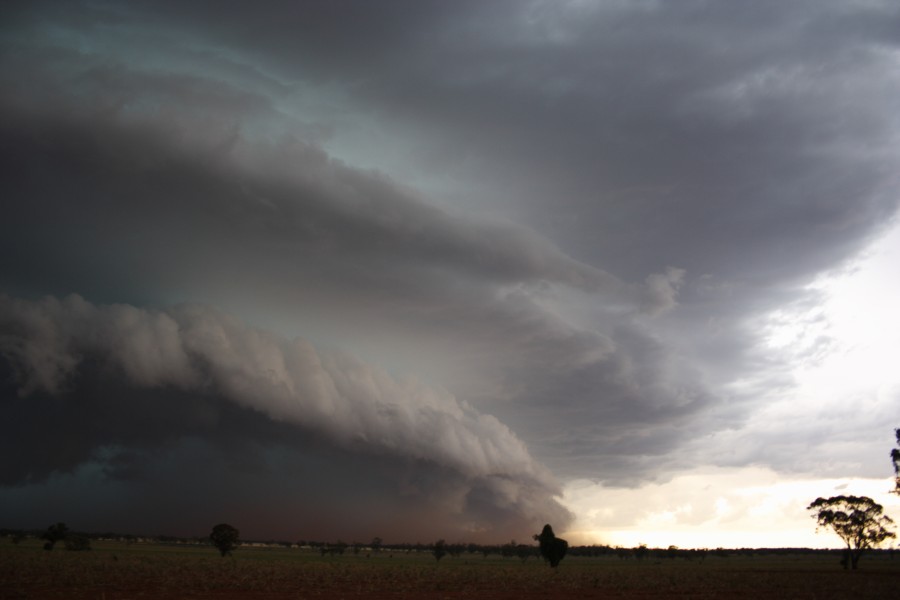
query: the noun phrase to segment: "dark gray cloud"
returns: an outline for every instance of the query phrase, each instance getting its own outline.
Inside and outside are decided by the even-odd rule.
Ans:
[[[148,311],[125,305],[97,307],[74,295],[61,301],[50,299],[35,303],[2,297],[3,357],[10,363],[20,398],[40,392],[53,396],[63,394],[83,363],[97,363],[96,369],[123,378],[138,388],[170,388],[175,391],[216,394],[242,407],[255,409],[272,419],[309,427],[346,443],[357,440],[445,465],[475,477],[528,475],[540,479],[546,477],[531,460],[524,445],[498,421],[456,401],[449,393],[427,388],[412,380],[400,381],[341,354],[323,355],[302,339],[284,340],[202,307],[185,306],[165,312]]]
[[[394,482],[409,458],[426,461],[416,471],[449,497],[479,498],[514,524],[556,504],[547,480],[530,489],[522,473],[547,465],[561,476],[634,484],[707,460],[723,438],[743,440],[726,462],[812,470],[794,457],[797,440],[814,440],[818,432],[801,428],[790,445],[762,442],[749,424],[764,407],[794,389],[793,366],[825,351],[827,335],[810,344],[801,357],[765,345],[772,309],[816,305],[823,296],[806,286],[820,273],[842,266],[884,229],[897,209],[896,53],[900,39],[900,13],[890,3],[786,2],[695,2],[267,2],[251,9],[241,2],[11,3],[0,31],[0,142],[3,212],[0,221],[0,292],[5,292],[8,382],[6,408],[37,427],[41,414],[60,427],[105,369],[115,369],[120,392],[153,427],[104,438],[126,416],[95,400],[90,412],[99,422],[34,450],[34,461],[9,466],[6,483],[51,485],[53,471],[78,480],[92,464],[128,486],[184,476],[162,452],[213,454],[223,472],[239,467],[207,420],[233,423],[227,430],[284,470],[301,463],[308,446],[282,440],[292,426],[331,445],[316,458],[347,470],[354,455],[390,471]],[[308,363],[296,358],[295,334],[316,344],[304,346],[337,388],[333,395],[311,386]],[[200,346],[185,324],[223,327],[240,351]],[[400,414],[377,412],[384,395],[398,395],[414,420],[388,428]],[[251,472],[247,478],[290,497],[298,489]],[[511,485],[529,488],[503,513],[498,503]],[[320,398],[344,408],[331,416],[306,410]],[[279,379],[269,380],[266,356],[280,356]],[[453,418],[426,411],[433,394]],[[415,393],[400,383],[409,374],[424,381]],[[269,390],[251,400],[243,384]],[[486,451],[478,442],[496,438],[500,449]],[[185,355],[162,350],[175,339]],[[497,464],[508,479],[490,479]],[[392,495],[371,481],[372,494]]]
[[[217,261],[242,273],[252,271],[257,262],[272,263],[270,269],[296,279],[327,271],[341,286],[366,285],[368,267],[398,277],[418,270],[449,271],[448,275],[481,278],[499,284],[533,280],[558,282],[586,289],[628,293],[625,285],[606,273],[565,256],[554,246],[526,229],[468,221],[429,206],[385,177],[352,169],[332,160],[319,149],[292,137],[279,144],[262,146],[244,142],[234,131],[191,123],[191,115],[175,115],[178,139],[160,139],[158,130],[172,126],[165,117],[137,123],[114,106],[112,116],[91,111],[72,120],[56,118],[53,105],[35,117],[29,108],[7,108],[5,126],[8,188],[18,209],[6,223],[10,249],[24,246],[22,226],[27,225],[32,244],[59,235],[60,220],[65,222],[67,241],[84,242],[93,257],[103,253],[89,238],[101,227],[102,240],[118,236],[127,256],[140,265],[140,255],[192,277],[201,269],[172,263],[210,259],[184,245],[214,245]],[[42,156],[42,166],[56,176],[47,181],[29,159]],[[228,240],[242,256],[219,256]],[[17,261],[22,271],[34,266]]]
[[[565,520],[568,513],[553,499],[557,484],[545,468],[534,461],[523,443],[497,419],[479,412],[446,392],[428,388],[413,380],[398,380],[343,354],[321,354],[303,339],[285,340],[265,331],[249,328],[235,319],[201,306],[183,306],[166,312],[148,311],[127,305],[95,306],[73,295],[61,301],[49,298],[37,303],[0,297],[0,355],[4,360],[6,387],[3,400],[4,420],[19,424],[14,432],[5,438],[0,481],[8,486],[34,484],[89,463],[97,464],[114,479],[129,479],[141,475],[142,452],[155,452],[192,437],[215,445],[232,460],[256,472],[253,446],[271,444],[304,449],[318,443],[344,448],[335,456],[369,454],[419,465],[415,470],[429,477],[425,465],[434,465],[433,480],[441,482],[434,494],[452,496],[454,512],[485,536],[502,534],[483,513],[490,498],[500,524],[511,517],[536,528],[546,512]],[[461,523],[449,524],[441,502],[422,501],[439,515],[435,522],[458,530]],[[471,490],[478,500],[470,515],[466,498]],[[30,458],[18,460],[16,447]],[[312,471],[295,475],[310,480]],[[288,468],[283,477],[295,477]]]

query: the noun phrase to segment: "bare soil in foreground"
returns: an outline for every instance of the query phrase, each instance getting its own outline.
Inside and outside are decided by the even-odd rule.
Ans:
[[[843,599],[895,599],[900,589],[900,555],[896,560],[883,555],[862,558],[859,571],[844,572],[832,555],[708,557],[704,560],[621,560],[613,556],[593,558],[569,557],[554,571],[538,560],[467,555],[443,558],[438,564],[430,554],[367,554],[323,557],[300,549],[240,548],[233,557],[221,559],[212,548],[139,544],[97,543],[90,552],[42,551],[37,543],[0,544],[0,600],[70,599],[77,600],[232,600],[371,599],[395,600],[420,598],[443,599],[544,600],[548,598],[623,599],[675,598],[682,599],[752,598]]]

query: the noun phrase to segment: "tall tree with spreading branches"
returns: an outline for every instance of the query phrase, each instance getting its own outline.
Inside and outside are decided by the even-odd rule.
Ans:
[[[891,518],[883,514],[883,507],[867,497],[847,496],[842,495],[828,498],[818,498],[806,508],[815,512],[814,517],[817,521],[818,527],[831,529],[846,543],[845,559],[841,562],[846,570],[850,566],[853,570],[857,569],[859,559],[866,550],[877,546],[886,539],[896,537],[890,528],[893,522]]]

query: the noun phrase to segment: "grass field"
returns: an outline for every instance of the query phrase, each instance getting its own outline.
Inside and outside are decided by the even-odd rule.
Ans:
[[[316,552],[301,549],[240,547],[231,558],[220,558],[213,548],[143,543],[94,542],[90,552],[44,551],[35,539],[15,545],[4,539],[0,547],[0,600],[68,598],[83,600],[223,599],[390,598],[490,598],[494,599],[571,598],[716,598],[891,599],[900,595],[900,557],[864,556],[858,572],[843,572],[834,555],[744,556],[708,557],[703,561],[677,559],[621,560],[613,556],[597,558],[567,557],[556,571],[537,560],[463,554],[436,562],[430,554],[366,553],[322,557]]]

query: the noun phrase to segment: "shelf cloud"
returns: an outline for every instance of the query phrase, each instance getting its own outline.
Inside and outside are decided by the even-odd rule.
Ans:
[[[888,3],[831,1],[761,2],[738,6],[715,2],[262,2],[38,2],[6,2],[0,37],[0,412],[15,430],[1,442],[0,501],[10,519],[31,527],[60,519],[51,498],[63,487],[82,500],[81,528],[191,529],[207,508],[262,535],[366,534],[523,541],[548,521],[561,533],[574,516],[559,499],[568,481],[635,488],[702,468],[766,468],[778,473],[878,476],[875,421],[855,412],[836,427],[826,406],[803,397],[802,371],[844,348],[826,310],[829,280],[858,268],[861,254],[895,226],[898,203],[898,11]],[[855,397],[877,398],[879,416],[897,407],[896,388],[875,377],[859,383]],[[129,507],[154,505],[138,523]]]

